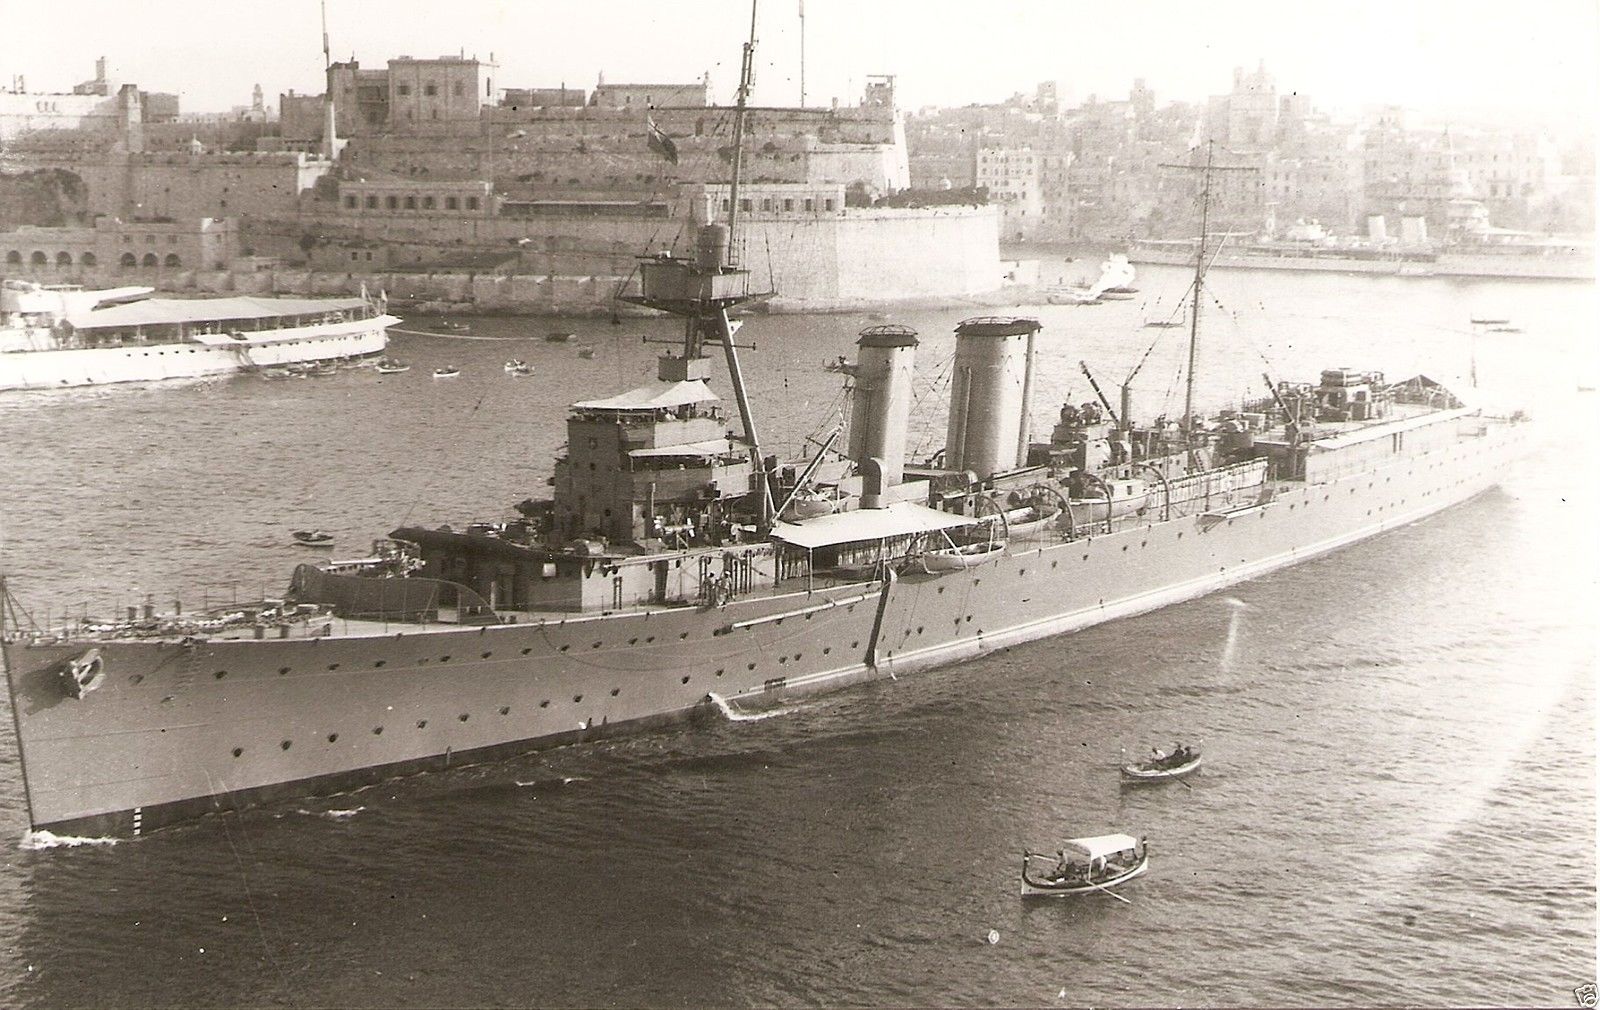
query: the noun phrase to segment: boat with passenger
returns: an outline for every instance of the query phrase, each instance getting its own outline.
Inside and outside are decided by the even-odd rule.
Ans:
[[[1146,873],[1150,864],[1146,841],[1123,833],[1067,839],[1054,854],[1024,851],[1021,878],[1021,897],[1080,896],[1095,893],[1107,893]]]
[[[312,547],[332,547],[334,542],[334,535],[320,530],[304,530],[292,532],[292,538],[297,545]]]
[[[435,368],[432,373],[432,377],[436,379],[441,379],[458,377],[461,373],[461,369],[457,366],[453,365],[447,365],[441,367]]]
[[[400,359],[389,356],[385,356],[379,359],[374,367],[379,374],[399,374],[409,371],[411,366]]]
[[[1150,757],[1142,761],[1124,764],[1121,769],[1123,781],[1130,783],[1160,783],[1185,778],[1199,771],[1203,758],[1200,751],[1178,743],[1170,753],[1155,748]]]

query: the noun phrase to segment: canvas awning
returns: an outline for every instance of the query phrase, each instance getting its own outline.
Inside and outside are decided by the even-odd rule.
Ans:
[[[1075,853],[1082,853],[1089,859],[1106,857],[1116,853],[1137,848],[1138,840],[1126,834],[1112,834],[1110,835],[1072,839],[1063,843],[1063,850]]]
[[[834,513],[805,520],[799,523],[779,523],[772,529],[772,538],[809,550],[830,545],[879,540],[969,526],[977,521],[973,518],[940,511],[911,502],[897,502],[880,509],[861,509]]]
[[[361,299],[318,299],[240,297],[192,299],[152,299],[107,306],[71,316],[71,323],[79,329],[266,319],[314,314],[361,308],[368,303]]]
[[[744,446],[736,444],[728,439],[724,438],[699,442],[641,448],[629,451],[629,457],[636,458],[671,457],[675,456],[692,457],[707,457],[718,456],[744,450]]]
[[[693,380],[670,382],[660,380],[608,398],[577,402],[572,405],[573,409],[622,411],[668,409],[695,403],[715,401],[720,398],[711,391],[703,380]]]

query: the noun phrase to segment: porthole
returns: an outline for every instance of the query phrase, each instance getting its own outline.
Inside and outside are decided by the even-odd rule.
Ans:
[[[620,693],[620,688],[613,688],[610,693],[612,697],[617,697]]]
[[[823,649],[823,654],[827,655],[831,654],[831,647],[825,646]]]
[[[592,649],[596,649],[601,648],[602,642],[596,640],[591,646]]]
[[[233,748],[231,753],[234,758],[239,758],[243,752],[242,748],[237,747]]]
[[[486,651],[481,654],[481,659],[488,660],[492,655],[492,651]]]
[[[531,654],[532,650],[532,647],[526,647],[521,650],[521,654],[525,656]]]
[[[579,694],[574,696],[573,701],[576,704],[582,702],[583,698],[583,694]]]
[[[687,685],[691,679],[686,675],[681,677],[681,683]]]
[[[214,675],[215,679],[220,681],[227,675],[227,671],[223,670],[217,670]]]
[[[373,663],[374,668],[383,668],[386,664],[386,660],[378,660]]]
[[[754,662],[750,662],[752,663],[747,664],[747,670],[753,671],[757,668],[757,664]]]
[[[467,713],[463,713],[458,716],[458,720],[464,723],[468,721],[471,716]]]
[[[722,668],[718,668],[715,672],[715,677],[720,677],[724,676],[725,670]]]
[[[679,636],[680,641],[685,640],[689,637],[689,632],[682,632]]]
[[[852,641],[851,646],[852,649],[858,649],[860,644],[858,639],[854,641]]]
[[[383,732],[384,726],[376,726],[372,731],[374,735],[381,735]]]
[[[284,751],[291,749],[292,744],[291,740],[286,739],[280,742],[280,748]]]
[[[550,700],[541,700],[538,706],[542,709],[548,708],[550,704]]]
[[[145,676],[141,674],[134,674],[129,677],[129,683],[135,685],[141,683]]]
[[[328,734],[327,739],[328,742],[331,743],[337,742],[339,735],[337,732]]]
[[[448,663],[451,659],[451,655],[446,655],[441,657],[439,661],[442,663]]]
[[[558,650],[563,653],[567,652],[570,648],[570,644],[563,644]]]
[[[421,719],[417,721],[416,726],[419,729],[425,729],[429,722],[425,719]]]
[[[327,668],[330,672],[336,670],[340,667],[340,663],[334,662],[336,663],[329,664]]]
[[[499,709],[499,713],[503,716],[508,715],[510,710],[509,706],[503,706]]]
[[[637,637],[628,639],[628,645],[632,646],[636,645],[639,641]]]

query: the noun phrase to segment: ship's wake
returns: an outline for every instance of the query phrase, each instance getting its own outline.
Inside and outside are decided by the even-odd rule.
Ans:
[[[353,808],[324,810],[320,811],[303,808],[298,808],[296,812],[304,816],[313,816],[336,821],[348,820],[366,809],[365,806],[358,806]]]
[[[19,847],[25,851],[39,851],[63,847],[72,848],[87,846],[113,846],[117,844],[117,839],[108,837],[92,837],[57,835],[47,830],[25,831]]]
[[[1220,669],[1225,672],[1231,671],[1236,651],[1241,611],[1248,608],[1248,604],[1232,596],[1222,599],[1230,608],[1229,624],[1224,648],[1220,663]]]
[[[736,722],[759,721],[796,711],[794,707],[785,707],[757,713],[747,713],[738,710],[726,699],[715,692],[708,692],[708,697],[730,722]]]

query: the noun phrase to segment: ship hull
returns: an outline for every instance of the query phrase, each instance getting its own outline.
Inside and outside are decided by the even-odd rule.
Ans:
[[[1446,446],[1323,483],[1287,486],[1274,501],[1230,514],[1184,516],[1063,543],[1030,542],[979,568],[824,589],[736,600],[721,607],[679,607],[479,628],[395,626],[387,633],[278,640],[95,643],[106,665],[102,686],[78,699],[63,691],[60,670],[89,644],[8,644],[6,662],[33,823],[37,827],[82,834],[138,834],[169,822],[280,797],[340,791],[395,775],[450,766],[677,721],[710,710],[709,692],[746,706],[963,660],[1000,648],[1164,607],[1312,558],[1447,508],[1492,487],[1517,456],[1523,425],[1457,418],[1460,435]]]
[[[11,352],[0,354],[0,391],[55,388],[202,377],[297,363],[381,355],[387,345],[387,328],[395,317],[381,317],[293,330],[250,334],[247,340],[220,345],[181,343]]]

